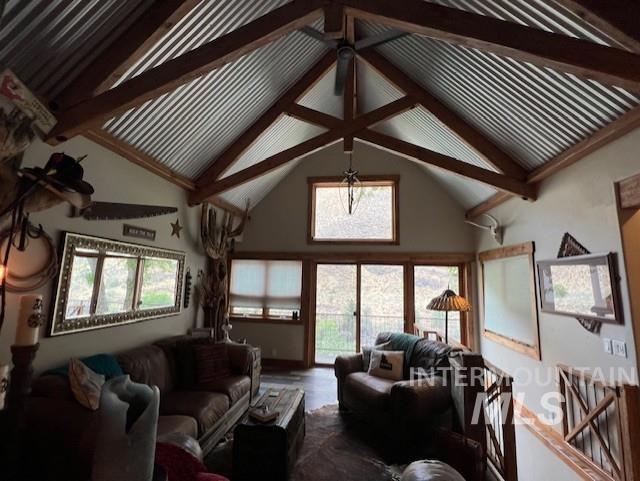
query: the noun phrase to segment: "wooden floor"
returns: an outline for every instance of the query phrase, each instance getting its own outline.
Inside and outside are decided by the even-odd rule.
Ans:
[[[272,370],[264,370],[261,379],[261,390],[271,386],[276,387],[289,386],[301,387],[305,392],[305,406],[307,410],[313,410],[329,404],[337,404],[337,384],[333,368],[318,367],[306,370],[280,371]]]

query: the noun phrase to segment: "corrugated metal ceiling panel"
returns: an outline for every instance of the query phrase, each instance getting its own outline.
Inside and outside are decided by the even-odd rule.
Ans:
[[[303,106],[317,110],[339,118],[343,118],[343,110],[344,108],[343,97],[334,95],[335,74],[336,70],[334,66],[327,73],[307,94],[300,99],[298,103]]]
[[[321,44],[300,33],[295,32],[200,78],[180,87],[176,90],[108,122],[105,127],[111,133],[153,156],[173,170],[190,178],[194,179],[264,112],[324,54],[325,50]]]
[[[617,118],[625,112],[640,103],[640,98],[621,89],[608,87],[570,75],[482,52],[412,35],[379,47],[381,53],[482,132],[529,169],[538,167],[556,155]],[[386,28],[366,23],[364,30],[368,35],[382,32]]]
[[[0,23],[0,64],[13,70],[28,87],[46,99],[52,99],[71,82],[92,61],[99,55],[152,4],[154,0],[55,0],[8,0]]]

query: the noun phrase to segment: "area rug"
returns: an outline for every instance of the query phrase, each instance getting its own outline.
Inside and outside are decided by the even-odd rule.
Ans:
[[[306,435],[293,472],[290,477],[290,481],[390,481],[398,479],[401,467],[386,464],[381,455],[381,449],[370,442],[380,436],[370,432],[365,427],[348,417],[340,414],[337,405],[330,405],[306,413]],[[219,445],[205,462],[211,471],[231,477],[231,463],[232,440]]]

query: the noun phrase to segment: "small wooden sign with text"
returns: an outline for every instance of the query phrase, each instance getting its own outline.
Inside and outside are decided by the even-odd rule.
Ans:
[[[155,241],[156,235],[156,231],[148,229],[127,224],[123,224],[123,235],[147,240]]]

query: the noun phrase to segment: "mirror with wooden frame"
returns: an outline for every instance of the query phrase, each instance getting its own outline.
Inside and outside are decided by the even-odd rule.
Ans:
[[[183,273],[186,255],[181,252],[77,234],[64,233],[63,250],[50,335],[54,336],[136,322],[143,320],[175,315],[180,312]]]
[[[509,348],[538,360],[541,358],[540,351],[538,316],[536,301],[534,257],[534,243],[530,242],[522,244],[501,248],[480,253],[482,295],[483,301],[482,320],[484,337]]]

